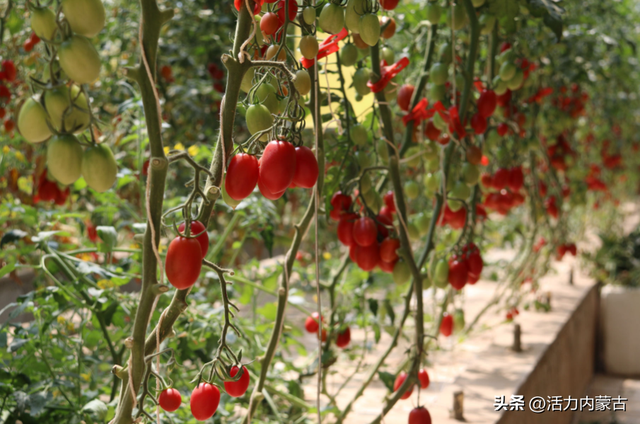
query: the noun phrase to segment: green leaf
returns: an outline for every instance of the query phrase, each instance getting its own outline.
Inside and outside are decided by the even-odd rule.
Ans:
[[[379,378],[391,393],[393,390],[395,379],[395,375],[392,374],[387,372],[382,371],[378,371],[378,376]]]
[[[111,252],[117,244],[117,232],[115,228],[111,226],[98,226],[96,229],[98,235],[102,241],[100,250],[103,252]]]
[[[12,35],[16,34],[22,29],[24,22],[20,15],[21,14],[17,12],[17,8],[14,8],[8,18],[6,23],[7,27]]]
[[[269,253],[270,258],[271,257],[273,256],[274,234],[274,230],[272,225],[268,225],[259,233],[264,242],[267,249]]]
[[[242,292],[240,298],[238,299],[241,304],[245,305],[249,303],[251,301],[253,293],[253,289],[254,288],[249,285],[245,284],[242,288]]]
[[[555,19],[562,20],[562,16],[565,12],[565,10],[557,4],[557,1],[547,0],[527,0],[529,10],[532,15],[536,17],[543,17],[549,15],[553,16]]]
[[[377,314],[379,306],[378,301],[375,299],[370,299],[372,298],[368,299],[369,308],[373,315],[376,316],[377,316]]]
[[[268,321],[274,321],[276,317],[277,313],[277,307],[275,303],[266,303],[262,308],[258,308],[257,310],[258,314]]]
[[[1,268],[0,269],[0,278],[10,273],[14,270],[15,270],[16,264],[15,262],[8,264]]]
[[[518,15],[519,11],[519,6],[517,1],[511,0],[491,0],[489,4],[489,12],[499,18],[504,17],[513,19]]]
[[[394,325],[395,321],[395,313],[393,309],[393,307],[389,299],[385,299],[384,302],[384,306],[386,310],[392,325]]]
[[[39,393],[34,393],[29,396],[30,416],[36,416],[40,414],[46,405],[47,399],[46,395],[42,392],[37,392]]]
[[[108,409],[105,403],[97,399],[94,399],[88,403],[83,407],[82,411],[90,416],[90,417],[98,422],[103,422],[107,415]]]
[[[555,34],[558,41],[562,38],[563,28],[563,22],[561,18],[557,18],[550,14],[543,18],[543,21],[547,27],[551,29]]]

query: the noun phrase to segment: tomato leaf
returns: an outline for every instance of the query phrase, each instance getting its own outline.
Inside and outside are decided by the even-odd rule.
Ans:
[[[262,238],[269,253],[269,256],[272,257],[273,255],[273,248],[275,236],[274,234],[274,230],[272,225],[267,225],[260,233],[261,238]]]
[[[96,230],[98,234],[103,243],[100,244],[100,251],[106,253],[111,252],[117,243],[117,232],[115,228],[111,226],[97,226]]]
[[[393,307],[389,299],[385,299],[384,302],[384,306],[387,313],[391,322],[391,326],[395,324],[395,313],[393,309]]]
[[[562,20],[562,16],[566,10],[557,4],[557,1],[549,0],[527,0],[530,13],[536,17],[543,17],[547,15],[550,15],[559,20]]]
[[[377,316],[379,305],[377,300],[375,299],[370,299],[372,298],[368,299],[369,308],[373,315],[376,316]]]
[[[10,273],[15,270],[16,264],[15,262],[8,264],[1,268],[0,269],[0,278]]]
[[[395,377],[393,374],[387,372],[381,371],[379,371],[378,374],[379,379],[380,379],[390,392],[393,392]]]

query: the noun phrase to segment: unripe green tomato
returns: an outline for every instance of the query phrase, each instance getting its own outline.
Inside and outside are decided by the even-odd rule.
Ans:
[[[364,42],[370,46],[375,46],[378,42],[380,38],[380,23],[377,15],[370,13],[366,13],[360,17],[359,30],[360,36]]]
[[[353,33],[359,34],[359,27],[360,17],[364,12],[365,0],[348,0],[347,5],[344,12],[344,18],[345,24],[347,29]]]
[[[481,34],[485,35],[490,34],[493,30],[495,26],[496,21],[496,17],[494,15],[488,14],[482,14],[479,19],[479,23],[481,27]]]
[[[439,149],[438,147],[434,141],[428,141],[424,146],[424,156],[426,160],[429,160],[438,159]]]
[[[371,195],[372,199],[368,204],[372,211],[377,214],[380,210],[384,204],[382,197],[376,190],[370,190],[369,193],[374,193]]]
[[[20,134],[30,143],[38,143],[44,141],[49,138],[52,134],[47,124],[48,116],[43,106],[31,97],[25,101],[20,110],[17,123]]]
[[[59,64],[69,78],[80,84],[89,84],[98,79],[101,67],[100,57],[91,42],[84,36],[74,35],[62,43],[58,50]]]
[[[94,37],[105,27],[106,15],[105,9],[101,0],[63,0],[61,3],[63,12],[73,32],[86,37]]]
[[[371,71],[367,68],[360,68],[354,73],[353,78],[353,84],[356,92],[362,96],[368,95],[371,91],[367,84],[369,80]]]
[[[486,0],[472,0],[472,3],[475,8],[479,8],[480,7],[484,4]]]
[[[473,186],[479,182],[480,176],[480,172],[478,166],[466,162],[462,168],[462,174],[464,182],[469,186]]]
[[[268,108],[260,103],[255,105],[251,105],[247,110],[246,115],[246,121],[248,130],[252,134],[268,129],[273,125],[273,118]],[[265,141],[269,140],[269,133],[264,133],[258,140]]]
[[[252,81],[255,73],[255,69],[252,67],[253,68],[249,68],[243,77],[240,88],[243,92],[248,93],[251,89],[253,85]]]
[[[427,20],[432,24],[438,24],[440,20],[442,12],[442,8],[436,3],[429,3],[427,6]]]
[[[438,62],[433,65],[430,70],[430,78],[432,83],[436,85],[443,85],[447,82],[449,74],[448,71],[448,67],[445,63]]]
[[[436,128],[442,131],[443,130],[447,127],[447,124],[442,117],[441,117],[439,113],[435,113],[433,117],[433,123]]]
[[[440,259],[437,263],[435,267],[434,275],[433,280],[436,286],[440,288],[444,288],[448,285],[449,265],[445,259]]]
[[[435,102],[444,100],[446,95],[446,87],[443,85],[430,84],[429,91],[430,99],[431,99]]]
[[[297,91],[303,96],[307,95],[311,89],[311,81],[309,73],[305,69],[301,69],[296,72],[296,77],[294,81],[294,85]]]
[[[493,81],[494,85],[494,91],[497,95],[501,95],[507,92],[508,87],[506,82],[502,80],[499,76],[496,76]]]
[[[361,94],[357,93],[355,97],[355,101],[358,102],[362,101],[363,100],[363,96]]]
[[[465,83],[465,79],[464,78],[461,74],[457,74],[455,78],[456,84],[456,88],[458,91],[462,91],[464,87]]]
[[[409,239],[414,242],[420,239],[420,232],[418,228],[414,222],[410,222],[407,227]]]
[[[374,203],[375,203],[375,196],[376,192],[375,190],[371,190],[365,191],[364,189],[361,194],[364,200],[368,206],[372,208]]]
[[[427,191],[431,194],[435,193],[439,189],[441,182],[441,172],[437,172],[433,173],[428,173],[424,178],[424,184]]]
[[[88,147],[84,152],[82,160],[81,172],[88,186],[98,192],[104,192],[111,188],[117,179],[118,166],[111,150],[105,143]]]
[[[424,277],[422,280],[422,284],[423,290],[429,289],[432,285],[431,279],[427,277]]]
[[[455,30],[459,30],[465,27],[468,21],[467,15],[462,5],[457,4],[453,8],[453,15],[451,12],[451,8],[448,8],[447,19],[448,25]]]
[[[414,222],[420,234],[420,236],[423,236],[427,234],[429,229],[430,220],[429,216],[423,212],[416,215]]]
[[[55,178],[59,182],[64,185],[68,185],[73,183],[80,177],[81,173],[83,151],[82,147],[75,136],[67,134],[56,135],[47,143],[47,165],[49,174]]]
[[[363,146],[367,143],[368,139],[368,134],[367,129],[363,126],[359,124],[350,127],[349,133],[351,140],[358,146]]]
[[[48,83],[51,81],[51,69],[53,69],[54,74],[56,77],[56,79],[60,79],[65,80],[67,79],[66,75],[61,71],[60,66],[58,61],[55,61],[50,64],[48,61],[44,66],[41,81]]]
[[[315,8],[311,7],[305,7],[303,10],[303,18],[304,22],[308,25],[311,25],[315,23],[316,15],[316,13]]]
[[[501,138],[496,129],[494,129],[496,128],[492,129],[486,134],[485,139],[485,149],[492,150],[497,146]]]
[[[359,151],[355,153],[360,169],[364,169],[369,167],[373,164],[371,156],[366,153],[367,152],[361,151]]]
[[[503,146],[499,146],[496,150],[496,155],[498,162],[503,163],[507,162],[509,157],[509,151]]]
[[[300,38],[299,49],[303,57],[309,60],[313,59],[317,56],[319,48],[319,44],[315,37],[316,36],[307,35]]]
[[[435,158],[433,159],[428,161],[425,167],[428,172],[433,172],[431,173],[437,172],[440,168],[440,163],[439,158]]]
[[[456,309],[453,315],[454,323],[454,332],[459,332],[465,329],[465,324],[464,311],[461,309]]]
[[[318,23],[321,29],[325,32],[332,34],[336,34],[340,32],[345,25],[344,16],[344,12],[341,6],[334,3],[328,2],[323,8],[320,14]]]
[[[450,192],[449,196],[455,198],[465,200],[471,195],[471,190],[469,186],[463,181],[457,181],[454,186],[453,190]]]
[[[407,197],[407,198],[412,200],[418,197],[419,193],[419,186],[414,180],[410,180],[404,183],[404,190]]]
[[[452,61],[453,54],[451,44],[450,44],[446,42],[439,47],[438,52],[439,58],[439,62],[445,64],[445,65],[449,65]]]
[[[446,190],[447,192],[451,192],[454,188],[456,184],[456,180],[452,172],[450,172],[448,178],[446,182]]]
[[[399,260],[394,266],[392,274],[393,279],[395,283],[400,286],[406,284],[410,280],[411,276],[411,272],[409,266],[403,260]]]
[[[58,28],[56,22],[56,16],[54,12],[47,7],[34,7],[31,11],[30,21],[31,19],[31,27],[38,37],[48,40],[52,40]]]
[[[512,62],[516,59],[515,53],[513,49],[508,49],[498,55],[496,59],[499,64],[503,64],[505,62]]]
[[[409,159],[406,163],[408,166],[414,168],[419,166],[420,164],[420,160],[422,155],[420,153],[421,151],[419,147],[412,147],[406,150],[405,156],[408,160]]]
[[[385,140],[384,139],[380,139],[377,143],[376,150],[379,156],[379,157],[384,164],[388,163],[389,158],[389,154],[387,144]]]
[[[269,111],[274,114],[277,114],[279,109],[278,100],[276,94],[276,89],[270,84],[265,82],[260,85],[255,92],[258,102],[266,106]]]
[[[346,43],[342,48],[340,54],[341,65],[348,67],[354,66],[358,59],[358,50],[354,43]]]
[[[524,75],[523,71],[521,69],[517,69],[515,75],[507,82],[507,86],[510,90],[515,91],[517,90],[523,85]]]
[[[368,193],[372,188],[372,182],[369,173],[365,173],[360,179],[360,188],[363,194]]]
[[[385,47],[381,49],[381,53],[380,54],[382,59],[384,59],[389,65],[395,63],[395,54],[394,52],[391,48]]]
[[[515,76],[517,69],[516,65],[512,62],[508,61],[509,62],[504,62],[501,66],[499,71],[499,75],[501,80],[507,82],[513,78]]]
[[[70,95],[68,86],[62,85],[50,90],[45,91],[44,98],[45,107],[50,119],[52,126],[59,131],[63,130],[62,118],[65,117],[64,122],[64,131],[77,133],[81,132],[89,126],[90,121],[89,108],[89,104],[84,94],[80,92],[80,88],[75,85],[72,86]],[[70,96],[74,101],[75,107],[71,108],[71,104],[69,100]]]

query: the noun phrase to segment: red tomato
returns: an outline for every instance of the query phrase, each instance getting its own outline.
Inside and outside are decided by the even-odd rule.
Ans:
[[[294,146],[287,141],[279,140],[274,140],[267,145],[260,160],[259,179],[263,186],[272,193],[280,193],[287,189],[293,180],[296,168],[296,152]]]
[[[349,344],[351,339],[350,328],[346,326],[346,329],[342,332],[337,335],[336,342],[336,346],[343,349],[347,347]]]
[[[264,197],[270,200],[276,200],[280,198],[284,194],[285,190],[284,190],[279,193],[273,193],[263,185],[262,179],[258,179],[258,186],[259,190]]]
[[[380,0],[380,4],[383,9],[388,10],[392,10],[396,8],[399,2],[399,0]]]
[[[440,328],[440,332],[443,336],[447,337],[451,336],[451,335],[453,331],[453,324],[454,326],[453,318],[452,316],[445,312],[443,316]]]
[[[507,106],[510,102],[512,97],[512,93],[511,90],[507,89],[507,91],[503,94],[497,97],[496,99],[499,106],[503,107]]]
[[[492,180],[493,186],[495,189],[500,190],[506,187],[510,177],[510,171],[505,168],[499,168],[495,173]]]
[[[294,21],[298,12],[298,6],[297,1],[293,0],[289,0],[289,8],[288,15],[289,21]],[[284,0],[280,0],[277,5],[278,10],[277,12],[280,22],[285,23],[285,13],[284,9],[286,4]]]
[[[432,420],[430,414],[426,408],[420,406],[415,408],[410,412],[408,424],[432,424]]]
[[[393,217],[392,212],[387,206],[383,206],[380,210],[378,216],[383,217],[386,223],[388,221],[391,225],[393,221]]]
[[[319,315],[317,312],[314,312],[306,319],[305,324],[305,328],[307,332],[312,333],[317,333],[317,332],[319,328],[319,323],[318,319]],[[324,318],[321,319],[324,321]]]
[[[249,4],[253,3],[254,5],[254,15],[255,15],[259,14],[262,8],[262,1],[260,0],[254,2],[254,0],[249,0]],[[241,7],[245,7],[245,0],[234,0],[234,5],[237,11],[241,11]]]
[[[161,68],[161,74],[165,80],[170,81],[172,81],[173,80],[172,71],[171,67],[168,65],[163,65]]]
[[[476,276],[480,276],[483,269],[483,261],[481,256],[479,250],[476,249],[469,254],[467,258],[468,267],[470,275]]]
[[[180,406],[182,401],[181,395],[179,391],[173,388],[169,388],[162,391],[158,399],[159,404],[162,409],[168,412],[172,412],[177,410]]]
[[[202,257],[204,259],[208,251],[209,243],[209,239],[206,229],[202,223],[198,221],[191,221],[191,236],[195,235],[200,234],[196,239],[199,243],[201,247]],[[185,224],[183,222],[179,227],[179,232],[184,233],[185,228]]]
[[[487,119],[482,116],[478,113],[477,113],[472,116],[471,121],[471,126],[473,129],[475,134],[479,135],[484,134],[487,128],[488,122],[487,124]]]
[[[239,397],[243,396],[246,392],[250,383],[250,376],[247,369],[244,365],[242,368],[242,374],[240,378],[236,381],[225,381],[224,384],[225,389],[230,396],[235,397]],[[239,371],[238,367],[234,365],[231,369],[229,373],[230,377],[235,377]]]
[[[410,104],[415,88],[412,84],[404,84],[399,88],[397,96],[397,103],[401,110],[408,111],[410,107]]]
[[[358,244],[354,242],[349,248],[349,256],[352,261],[353,262],[357,264],[357,252],[359,249],[359,248]]]
[[[0,119],[3,119],[4,118],[6,114],[6,110],[2,107],[0,107]]]
[[[482,117],[487,118],[491,117],[495,111],[497,104],[497,96],[493,90],[486,90],[481,93],[477,103],[478,112]]]
[[[11,93],[8,88],[4,85],[0,85],[0,98],[4,98],[3,97],[7,99],[7,101],[11,99]]]
[[[342,212],[347,210],[351,207],[352,201],[351,197],[344,194],[340,191],[336,191],[333,195],[330,202],[333,208],[339,212]]]
[[[379,259],[379,247],[377,242],[376,242],[368,246],[359,246],[355,253],[356,257],[356,263],[362,270],[367,271],[371,271],[378,265]]]
[[[393,191],[389,190],[383,197],[384,202],[388,209],[391,213],[396,213],[396,210]]]
[[[439,138],[441,134],[441,130],[440,130],[434,126],[432,119],[429,119],[425,127],[425,135],[429,140],[433,141],[437,141]]]
[[[383,272],[388,273],[392,273],[396,263],[396,261],[392,262],[387,262],[381,259],[378,263],[378,265]]]
[[[268,35],[272,35],[276,33],[276,32],[283,24],[275,13],[267,12],[261,19],[260,24],[260,28],[264,34]]]
[[[4,127],[6,132],[9,133],[14,130],[15,125],[13,121],[9,119],[9,120],[4,121]]]
[[[218,407],[220,399],[220,391],[216,386],[208,383],[201,383],[193,390],[190,401],[190,406],[192,414],[197,420],[202,421],[208,420],[210,418],[214,415]]]
[[[4,60],[2,63],[2,67],[5,77],[8,81],[14,81],[16,78],[17,74],[17,70],[15,66],[13,61],[9,60]]]
[[[467,161],[473,165],[477,165],[481,163],[482,157],[482,151],[479,146],[474,145],[470,145],[467,149],[466,154]]]
[[[524,177],[523,172],[521,166],[517,166],[510,169],[509,173],[508,186],[514,193],[520,191],[524,183]]]
[[[418,372],[418,379],[420,384],[420,388],[423,389],[427,389],[430,383],[430,379],[428,373],[426,369],[423,369]]]
[[[54,201],[56,198],[59,190],[56,183],[45,179],[40,185],[38,189],[38,195],[42,201]]]
[[[202,253],[199,241],[195,239],[190,239],[177,236],[169,245],[165,262],[165,269],[167,278],[172,285],[179,289],[185,289],[191,287],[197,280],[200,274],[202,261]]]
[[[466,260],[454,259],[449,261],[449,271],[448,280],[452,287],[457,290],[461,290],[466,284],[468,276],[468,264]]]
[[[295,147],[295,170],[292,183],[301,188],[311,188],[315,185],[318,178],[319,172],[317,160],[312,150],[305,146]]]
[[[380,247],[380,256],[381,260],[390,263],[394,262],[398,259],[397,250],[400,246],[400,240],[393,238],[386,238],[381,242]]]
[[[407,378],[407,374],[404,372],[400,372],[396,378],[396,379],[394,383],[394,392],[397,391]],[[413,391],[413,386],[404,392],[404,393],[401,397],[401,399],[408,399],[411,395]]]
[[[377,238],[377,227],[375,222],[372,218],[366,217],[362,217],[356,221],[353,226],[353,238],[355,242],[359,245],[364,247],[369,246],[375,243]]]
[[[508,134],[510,129],[509,128],[508,124],[504,123],[500,123],[499,125],[498,123],[497,131],[500,136],[504,136]]]
[[[350,246],[355,243],[353,236],[353,226],[356,219],[358,219],[358,215],[353,213],[349,214],[343,214],[338,225],[337,231],[337,235],[339,240],[342,244],[346,246]]]
[[[384,215],[381,208],[381,212],[376,217],[379,223],[377,225],[377,231],[384,239],[389,235],[389,231],[387,227],[392,227],[393,223],[392,218],[385,213]]]
[[[28,39],[23,44],[23,48],[25,52],[29,52],[33,50],[34,46],[34,44],[32,40]]]
[[[513,46],[508,42],[503,42],[501,45],[500,49],[500,53],[502,53],[507,50],[508,50]]]
[[[255,156],[244,153],[239,153],[232,157],[229,163],[225,180],[225,189],[228,195],[233,199],[239,201],[249,196],[255,188],[259,177],[259,163]]]

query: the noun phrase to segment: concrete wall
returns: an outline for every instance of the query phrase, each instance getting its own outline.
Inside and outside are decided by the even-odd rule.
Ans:
[[[596,355],[596,347],[598,327],[599,301],[599,287],[595,285],[587,293],[578,307],[559,333],[555,341],[549,345],[546,351],[531,373],[517,390],[517,394],[523,395],[527,405],[524,412],[520,411],[505,412],[497,424],[570,424],[573,417],[573,412],[554,412],[548,411],[538,414],[530,411],[528,405],[530,399],[539,395],[548,401],[548,396],[561,396],[566,400],[570,395],[573,399],[582,397],[594,375]],[[563,409],[568,404],[564,402]]]

